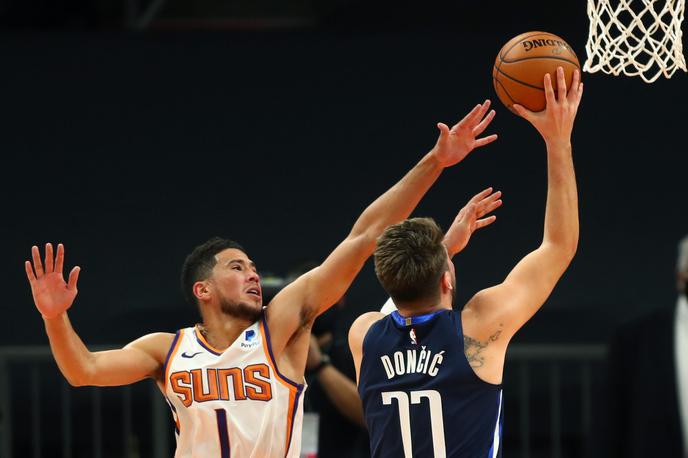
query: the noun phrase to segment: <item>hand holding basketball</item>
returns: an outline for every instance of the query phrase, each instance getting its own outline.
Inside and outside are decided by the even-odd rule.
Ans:
[[[545,101],[544,86],[542,86],[543,76],[548,72],[554,79],[556,70],[559,66],[564,69],[566,83],[571,85],[574,71],[581,68],[577,57],[571,46],[562,38],[551,33],[539,31],[532,31],[518,35],[507,42],[498,53],[493,69],[493,82],[495,90],[500,100],[511,110],[514,104],[520,104],[529,110],[537,112],[545,109]]]
[[[546,103],[545,111],[539,112],[532,112],[517,104],[513,105],[514,110],[533,125],[543,137],[548,144],[569,144],[575,118],[583,93],[583,84],[580,80],[580,72],[575,69],[571,88],[567,90],[563,69],[560,66],[557,70],[557,90],[555,94],[550,75],[545,73],[544,80]]]
[[[477,138],[482,134],[495,116],[494,109],[488,112],[490,105],[490,100],[486,100],[483,104],[478,104],[460,121],[450,129],[446,124],[442,123],[436,124],[440,131],[440,135],[436,144],[432,152],[444,167],[448,167],[457,163],[464,159],[472,150],[490,143],[497,139],[496,134],[481,138]]]
[[[70,273],[67,284],[62,274],[64,257],[64,248],[62,244],[58,244],[56,260],[53,260],[53,249],[51,244],[47,242],[45,250],[45,265],[42,264],[39,250],[37,246],[32,247],[33,267],[30,261],[25,261],[25,269],[30,284],[33,297],[36,306],[44,318],[49,319],[56,317],[70,308],[77,294],[77,281],[81,267],[75,266]]]

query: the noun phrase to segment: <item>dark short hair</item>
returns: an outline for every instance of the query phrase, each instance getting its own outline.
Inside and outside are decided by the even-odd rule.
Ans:
[[[181,279],[181,284],[182,292],[187,302],[193,305],[197,305],[198,303],[193,292],[193,285],[198,281],[203,280],[208,278],[217,262],[215,257],[218,253],[231,248],[240,250],[245,253],[244,248],[235,241],[218,237],[213,237],[202,244],[195,247],[191,253],[186,258],[182,266]]]
[[[439,300],[439,282],[443,274],[447,269],[447,254],[443,244],[443,232],[434,220],[430,218],[412,218],[388,227],[378,239],[374,255],[376,274],[383,287],[395,301]]]

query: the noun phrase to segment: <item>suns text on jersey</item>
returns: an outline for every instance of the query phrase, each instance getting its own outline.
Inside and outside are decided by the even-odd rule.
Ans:
[[[222,369],[196,369],[185,371],[178,371],[170,374],[169,381],[171,387],[185,407],[189,407],[193,402],[204,402],[217,400],[234,401],[250,400],[265,401],[272,399],[272,393],[270,369],[267,364],[252,364],[241,369],[237,367]]]
[[[423,345],[420,350],[416,348],[403,351],[396,351],[391,356],[383,354],[380,358],[388,379],[407,374],[423,373],[435,377],[438,373],[443,360],[444,350],[438,353],[434,353]]]

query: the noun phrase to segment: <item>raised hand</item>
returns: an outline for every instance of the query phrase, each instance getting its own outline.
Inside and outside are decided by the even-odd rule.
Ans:
[[[444,242],[450,257],[453,256],[464,249],[474,231],[492,224],[497,218],[493,215],[484,217],[502,205],[501,195],[501,191],[493,192],[493,188],[490,187],[473,196],[463,208],[459,211],[452,224],[445,234]]]
[[[440,135],[434,148],[433,152],[443,166],[446,167],[456,164],[462,160],[474,149],[489,144],[498,138],[496,134],[481,138],[478,138],[485,130],[495,116],[495,110],[488,111],[491,103],[489,99],[482,104],[478,104],[460,121],[450,129],[446,124],[442,123],[436,124],[440,131]]]
[[[30,285],[35,305],[44,318],[50,319],[56,317],[70,308],[77,294],[77,281],[81,267],[75,266],[70,272],[67,284],[63,276],[64,248],[62,244],[58,244],[56,257],[53,259],[53,246],[47,242],[45,249],[45,266],[41,261],[39,249],[36,245],[32,247],[32,256],[33,264],[29,261],[25,261],[25,269]]]
[[[575,118],[583,94],[583,84],[580,80],[580,72],[576,69],[574,73],[571,88],[567,91],[563,68],[557,67],[557,92],[556,97],[549,73],[544,76],[544,82],[546,102],[546,110],[539,112],[532,112],[519,105],[512,105],[516,112],[531,123],[538,131],[548,144],[565,146],[569,144]]]

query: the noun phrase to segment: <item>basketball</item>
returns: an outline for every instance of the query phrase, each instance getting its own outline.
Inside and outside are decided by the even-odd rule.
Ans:
[[[550,33],[538,31],[533,31],[518,35],[507,42],[498,53],[493,69],[493,84],[498,97],[506,107],[513,111],[512,105],[517,103],[532,111],[541,111],[545,109],[546,104],[543,78],[546,73],[550,73],[552,83],[556,94],[557,85],[556,70],[559,66],[563,67],[567,88],[570,88],[574,71],[580,68],[579,60],[573,50],[562,38]]]

